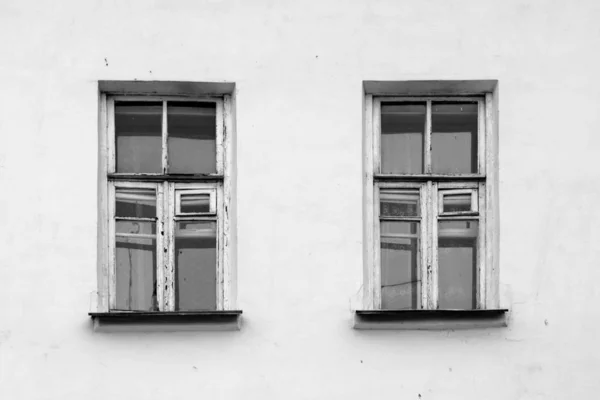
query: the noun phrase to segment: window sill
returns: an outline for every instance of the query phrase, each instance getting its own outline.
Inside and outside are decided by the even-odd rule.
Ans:
[[[509,309],[487,309],[485,310],[356,310],[354,317],[354,329],[363,330],[443,330],[466,329],[497,328],[507,326],[506,314]]]
[[[88,314],[91,318],[93,322],[94,330],[98,332],[117,332],[121,331],[128,332],[142,331],[149,332],[182,331],[229,331],[240,330],[242,310],[225,310],[223,311],[168,312],[92,312]]]

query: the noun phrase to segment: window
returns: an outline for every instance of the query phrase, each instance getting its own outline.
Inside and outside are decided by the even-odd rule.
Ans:
[[[191,312],[231,310],[233,306],[232,288],[231,213],[232,184],[231,113],[231,95],[197,96],[138,96],[103,93],[101,97],[100,212],[100,283],[99,310],[112,313],[127,312]]]
[[[378,310],[471,310],[497,308],[498,297],[496,210],[497,205],[496,140],[493,94],[489,92],[460,95],[450,91],[450,95],[440,93],[424,96],[409,95],[402,96],[366,94],[365,160],[365,276],[364,295],[365,309]]]

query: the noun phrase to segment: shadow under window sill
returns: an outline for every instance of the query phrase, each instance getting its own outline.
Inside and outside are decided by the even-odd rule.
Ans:
[[[478,309],[476,310],[356,310],[354,314],[354,329],[363,330],[444,330],[467,329],[498,328],[507,327],[507,315],[508,309]]]
[[[134,332],[138,331],[153,332],[176,331],[231,331],[240,330],[242,310],[219,310],[217,311],[197,311],[175,312],[125,312],[121,311],[105,312],[92,312],[88,314],[93,321],[94,331],[101,332]]]

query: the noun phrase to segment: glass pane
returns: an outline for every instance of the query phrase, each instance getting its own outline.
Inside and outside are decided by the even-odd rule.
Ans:
[[[477,142],[478,122],[477,103],[449,104],[432,103],[432,172],[453,174],[460,173],[477,173]]]
[[[180,196],[180,213],[210,213],[210,194],[188,194],[182,193]]]
[[[410,173],[414,174],[423,173],[423,146],[426,117],[426,104],[386,103],[382,103],[381,108],[381,157],[382,173]]]
[[[418,190],[388,190],[382,189],[380,192],[380,216],[420,216],[420,196]]]
[[[168,141],[169,173],[216,173],[216,103],[182,102],[167,102],[168,126]]]
[[[439,309],[476,309],[476,285],[478,226],[478,221],[440,221],[438,225],[438,263],[439,275],[438,279],[439,291]]]
[[[116,310],[157,311],[156,290],[156,226],[155,222],[116,221]]]
[[[132,188],[117,188],[115,192],[115,202],[116,200],[115,215],[118,217],[146,218],[156,218],[156,193],[154,189]]]
[[[469,194],[465,194],[443,195],[443,212],[447,213],[450,212],[468,212],[472,210],[472,203],[471,205],[472,197],[470,193]]]
[[[123,173],[162,173],[162,102],[115,102],[116,164],[116,171]]]
[[[204,221],[190,221],[188,222],[178,222],[175,235],[175,260],[176,282],[176,309],[180,311],[197,310],[216,310],[216,272],[217,268],[216,249],[216,223]]]
[[[420,295],[421,291],[419,237],[420,222],[381,222],[381,297],[383,309],[416,309],[421,307]]]

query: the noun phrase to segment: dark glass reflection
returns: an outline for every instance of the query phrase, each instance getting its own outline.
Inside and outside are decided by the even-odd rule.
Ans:
[[[438,266],[439,276],[438,280],[439,292],[439,309],[476,309],[477,260],[478,226],[478,221],[440,221],[438,225]]]
[[[426,116],[426,104],[388,103],[382,103],[381,108],[381,165],[382,173],[409,174],[423,173],[423,147]]]
[[[216,223],[204,221],[177,222],[175,236],[175,259],[176,285],[176,309],[180,311],[201,310],[216,310],[216,273],[217,269],[216,248]]]
[[[152,222],[124,221],[116,221],[116,310],[145,311],[157,311],[156,284],[156,224]]]
[[[134,188],[117,188],[115,191],[115,213],[116,217],[135,218],[156,218],[156,194],[154,189]]]
[[[115,102],[115,109],[116,168],[118,173],[162,173],[162,102]]]
[[[167,102],[168,128],[168,141],[169,173],[189,173],[204,174],[216,172],[216,104],[200,102]]]
[[[440,103],[432,103],[432,172],[445,174],[472,173],[477,173],[477,151],[478,143],[477,138],[478,126],[477,103],[446,104]]]
[[[381,233],[381,247],[380,251],[381,265],[381,300],[383,309],[415,309],[420,308],[420,292],[421,288],[419,238],[420,234],[420,222],[382,221],[380,225]]]

